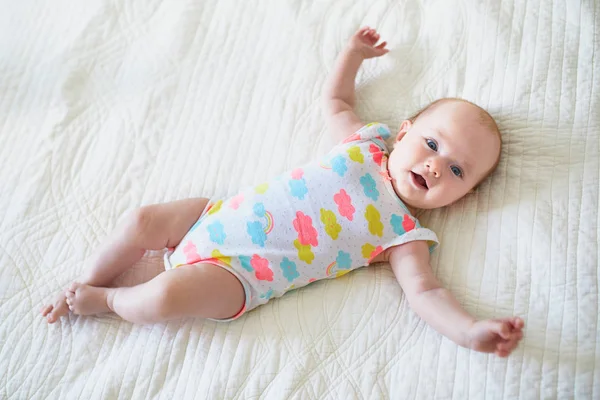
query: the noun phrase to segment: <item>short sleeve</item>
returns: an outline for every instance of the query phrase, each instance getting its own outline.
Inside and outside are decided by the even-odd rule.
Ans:
[[[430,254],[438,247],[439,243],[437,236],[434,232],[429,229],[418,226],[413,229],[396,238],[395,240],[391,242],[389,247],[405,244],[410,242],[415,241],[423,240],[427,242],[429,249]]]

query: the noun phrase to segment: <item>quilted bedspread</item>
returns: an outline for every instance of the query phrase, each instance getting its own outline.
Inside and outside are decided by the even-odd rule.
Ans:
[[[454,398],[600,398],[599,296],[600,90],[600,5],[592,0],[485,0],[290,0],[264,1],[58,0],[49,2],[1,0],[0,6],[0,399],[292,398],[305,399]],[[338,52],[357,28],[364,25],[376,26],[392,51],[383,58],[366,61],[357,78],[358,113],[366,121],[381,121],[396,130],[403,119],[437,97],[460,96],[484,106],[497,119],[505,140],[498,171],[474,193],[450,207],[423,214],[421,222],[438,234],[441,244],[431,260],[435,273],[469,311],[481,319],[518,314],[526,320],[525,339],[511,357],[502,359],[461,348],[432,329],[411,310],[388,265],[364,268],[338,279],[310,284],[226,324],[194,319],[154,325],[133,325],[111,314],[92,317],[68,316],[51,326],[38,314],[42,305],[83,271],[85,261],[127,211],[143,205],[195,196],[223,197],[324,154],[330,145],[320,107],[321,88]],[[152,252],[120,279],[123,285],[147,280],[162,269],[161,252]]]

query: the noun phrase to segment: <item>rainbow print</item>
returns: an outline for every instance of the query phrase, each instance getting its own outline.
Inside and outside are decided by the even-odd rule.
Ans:
[[[320,167],[329,170],[333,169],[332,168],[330,163],[331,161],[329,156],[327,156],[322,159],[319,164]]]
[[[274,225],[273,218],[271,213],[267,211],[265,211],[265,217],[267,221],[266,227],[265,225],[264,227],[264,231],[267,235],[268,234],[272,231]]]
[[[329,276],[333,273],[333,269],[337,266],[337,262],[335,261],[328,265],[326,272],[326,275]]]

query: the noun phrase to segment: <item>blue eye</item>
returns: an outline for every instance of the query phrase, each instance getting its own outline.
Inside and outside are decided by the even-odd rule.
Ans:
[[[458,177],[462,177],[463,174],[461,169],[459,167],[455,166],[451,166],[451,170],[454,175]]]
[[[431,150],[436,151],[438,150],[438,147],[436,142],[430,139],[426,139],[426,142],[428,146]]]

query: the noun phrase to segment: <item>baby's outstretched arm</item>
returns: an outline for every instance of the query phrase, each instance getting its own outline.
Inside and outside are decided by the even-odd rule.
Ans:
[[[358,70],[365,59],[382,56],[387,53],[386,42],[376,45],[380,38],[379,34],[375,30],[368,27],[363,27],[353,35],[344,49],[339,55],[324,88],[323,98],[324,112],[328,128],[337,143],[361,128],[363,124],[354,112],[355,98],[355,80]]]
[[[442,287],[433,273],[429,263],[429,251],[425,241],[415,241],[390,249],[389,259],[396,278],[402,287],[411,306],[415,312],[435,329],[461,346],[487,353],[494,353],[501,357],[506,357],[514,350],[523,336],[522,331],[524,324],[521,318],[513,317],[478,321],[462,308],[454,296],[446,289]]]

